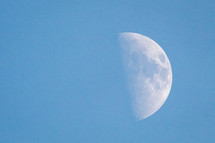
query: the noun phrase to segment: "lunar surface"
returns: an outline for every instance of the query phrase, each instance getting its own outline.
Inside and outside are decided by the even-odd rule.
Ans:
[[[131,94],[133,112],[137,120],[141,120],[147,118],[153,114],[163,105],[167,98],[170,92],[172,83],[172,73],[171,66],[169,60],[167,56],[161,47],[155,42],[151,39],[143,35],[135,33],[130,33],[124,32],[126,33],[120,33],[119,39],[122,50],[123,59],[128,79],[128,83]]]

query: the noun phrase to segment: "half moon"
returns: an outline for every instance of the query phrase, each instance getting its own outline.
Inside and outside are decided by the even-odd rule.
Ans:
[[[161,47],[155,42],[151,39],[143,35],[135,33],[130,33],[126,32],[124,33],[120,33],[119,39],[122,50],[123,59],[128,79],[128,83],[131,94],[132,100],[132,104],[133,112],[137,120],[141,120],[147,118],[153,114],[163,105],[167,98],[170,92],[172,83],[172,73],[171,66],[169,60],[167,56]]]

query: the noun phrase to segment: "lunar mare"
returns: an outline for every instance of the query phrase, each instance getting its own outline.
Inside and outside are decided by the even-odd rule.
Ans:
[[[132,106],[134,114],[137,120],[141,120],[147,118],[153,114],[163,105],[167,98],[171,89],[172,81],[172,73],[171,66],[169,60],[167,56],[161,47],[155,42],[151,39],[143,35],[135,33],[130,33],[124,32],[126,33],[120,33],[119,39],[122,50],[123,59],[126,71],[128,78],[129,88],[131,92],[132,102]]]

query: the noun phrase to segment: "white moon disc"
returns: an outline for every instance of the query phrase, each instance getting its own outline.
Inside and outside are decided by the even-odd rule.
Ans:
[[[169,94],[171,88],[172,82],[172,73],[171,66],[169,60],[167,56],[161,47],[155,42],[151,39],[145,36],[135,33],[129,33],[125,32],[120,34],[119,38],[123,53],[123,57],[126,71],[128,78],[129,87],[131,92],[133,112],[137,120],[141,120],[146,118],[150,116],[154,113],[163,105],[167,98]]]

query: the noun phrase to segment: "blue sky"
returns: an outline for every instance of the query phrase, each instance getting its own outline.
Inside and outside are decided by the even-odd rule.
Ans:
[[[55,0],[33,0],[29,1],[25,0],[16,1],[8,0],[0,0],[0,130],[0,143],[7,143],[60,143],[159,143],[173,142],[175,143],[188,142],[203,143],[201,142],[213,143],[215,139],[214,135],[215,129],[215,74],[215,47],[215,2],[207,0],[174,1],[170,0],[161,1],[125,0],[109,1]],[[171,63],[173,74],[173,85],[168,99],[158,112],[146,119],[136,122],[130,110],[130,100],[118,41],[119,32],[134,32],[148,36],[158,43],[164,50],[168,56]]]

